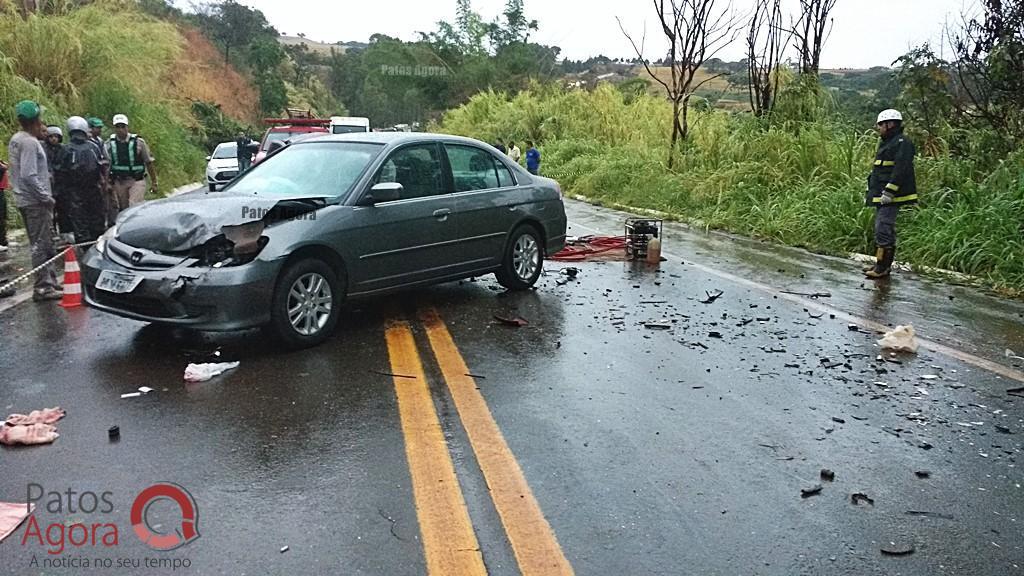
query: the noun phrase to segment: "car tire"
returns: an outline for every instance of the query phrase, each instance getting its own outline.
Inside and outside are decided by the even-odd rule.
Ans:
[[[542,272],[544,258],[540,233],[531,225],[521,225],[513,230],[506,245],[501,265],[495,274],[499,284],[509,290],[518,291],[530,289],[537,281]]]
[[[208,185],[210,193],[211,192],[215,192],[217,191],[216,184],[212,183],[211,183]]]
[[[287,267],[278,279],[272,301],[271,326],[282,343],[289,348],[296,349],[311,347],[320,344],[328,338],[336,327],[344,297],[344,284],[333,269],[324,261],[313,258],[299,261]],[[328,298],[325,311],[323,298]]]

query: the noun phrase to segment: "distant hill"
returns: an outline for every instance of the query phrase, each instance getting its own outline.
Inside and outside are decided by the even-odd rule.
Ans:
[[[365,49],[369,44],[354,41],[330,43],[326,43],[296,36],[282,35],[277,38],[282,45],[296,45],[305,44],[310,50],[326,56],[333,50],[338,53],[344,53],[350,49]]]

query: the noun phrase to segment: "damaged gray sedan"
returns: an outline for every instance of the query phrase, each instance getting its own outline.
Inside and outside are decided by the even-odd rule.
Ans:
[[[127,210],[86,255],[82,263],[85,300],[91,307],[128,318],[213,331],[235,330],[267,325],[290,347],[304,347],[322,342],[335,329],[344,300],[491,273],[509,290],[522,290],[533,286],[541,274],[544,257],[564,247],[566,218],[558,184],[550,179],[534,176],[485,143],[465,138],[428,134],[372,133],[305,137],[276,152],[219,193],[201,191],[147,203]]]

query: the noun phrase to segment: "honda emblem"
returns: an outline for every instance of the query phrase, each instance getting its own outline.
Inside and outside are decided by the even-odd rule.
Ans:
[[[133,265],[137,265],[141,263],[143,257],[143,253],[138,251],[134,251],[131,255],[130,259]]]

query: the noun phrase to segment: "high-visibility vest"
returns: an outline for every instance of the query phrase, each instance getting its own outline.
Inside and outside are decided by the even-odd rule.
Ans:
[[[117,140],[116,135],[111,135],[109,148],[111,165],[111,174],[116,177],[124,177],[129,176],[138,179],[144,177],[145,171],[145,165],[137,161],[138,145],[137,135],[131,133],[125,143]]]

